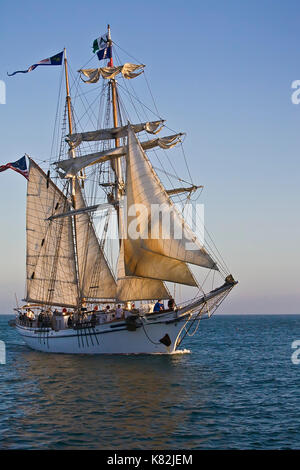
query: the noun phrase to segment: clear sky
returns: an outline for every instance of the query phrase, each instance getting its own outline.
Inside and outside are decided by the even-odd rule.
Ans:
[[[230,313],[300,313],[300,290],[298,277],[300,228],[299,212],[300,142],[300,105],[291,104],[291,82],[300,78],[300,3],[293,0],[221,0],[153,1],[116,0],[109,2],[68,0],[45,2],[31,0],[10,2],[2,0],[0,6],[0,80],[6,81],[7,103],[0,106],[1,137],[0,142],[0,164],[17,160],[26,152],[45,160],[50,151],[60,73],[53,68],[41,67],[31,73],[8,78],[6,72],[25,69],[37,61],[48,57],[67,47],[71,65],[75,71],[91,58],[91,41],[105,31],[107,22],[111,24],[113,39],[147,66],[147,75],[160,112],[171,128],[186,131],[185,151],[196,183],[206,185],[201,201],[205,204],[205,218],[207,226],[232,272],[240,282],[225,303],[222,311]],[[19,175],[8,170],[0,175],[1,226],[0,235],[0,313],[10,313],[14,302],[14,292],[21,298],[24,294],[25,260],[25,204],[26,180]]]

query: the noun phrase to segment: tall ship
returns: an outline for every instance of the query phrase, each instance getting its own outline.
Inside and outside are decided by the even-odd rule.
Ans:
[[[168,156],[159,170],[151,161],[151,156],[159,151],[166,155],[169,149],[182,144],[184,134],[170,131],[158,112],[155,120],[141,119],[143,105],[131,83],[141,80],[145,64],[128,62],[118,64],[117,46],[112,40],[109,26],[106,34],[94,42],[94,50],[105,65],[97,68],[82,67],[72,79],[65,49],[63,53],[61,83],[65,87],[66,95],[62,106],[58,105],[57,114],[63,116],[56,128],[57,145],[45,169],[34,157],[26,155],[28,166],[26,222],[26,294],[22,305],[16,307],[16,329],[28,346],[36,350],[50,353],[91,354],[171,354],[177,351],[185,337],[195,334],[201,319],[210,317],[237,283],[229,271],[212,241],[205,245],[199,236],[199,217],[194,227],[187,214],[186,206],[192,204],[193,197],[201,187],[172,174]],[[190,300],[179,303],[178,292],[184,288],[194,292]],[[123,94],[136,113],[130,117]],[[87,97],[91,92],[94,98],[88,102]]]

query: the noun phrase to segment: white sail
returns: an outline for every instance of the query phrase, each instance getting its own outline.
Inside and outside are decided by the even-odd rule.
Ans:
[[[85,298],[102,299],[114,299],[116,295],[116,283],[97,238],[90,216],[86,211],[75,216],[77,258],[78,262],[79,282],[81,296]],[[76,200],[76,209],[80,209],[86,207],[78,181],[76,180],[75,188]]]
[[[125,258],[126,274],[142,276],[141,272],[147,272],[149,277],[154,268],[150,264],[155,265],[155,256],[160,256],[159,267],[157,267],[157,275],[162,272],[160,279],[167,280],[168,270],[167,266],[170,261],[183,262],[182,268],[185,262],[208,268],[217,269],[216,265],[197,239],[195,235],[187,225],[181,215],[176,209],[150,163],[132,129],[128,126],[127,178],[126,179],[128,211],[132,211],[135,207],[143,209],[138,218],[138,236],[136,240],[130,232],[130,226],[132,221],[136,224],[137,216],[128,212],[128,239],[125,243]],[[154,208],[160,208],[163,218],[151,216]],[[162,225],[162,220],[171,220],[166,232],[166,227]],[[180,269],[175,264],[174,269]]]
[[[118,147],[99,152],[97,152],[77,157],[59,161],[55,163],[57,167],[63,170],[66,174],[66,176],[76,176],[77,173],[84,168],[95,164],[104,162],[115,158],[119,158],[126,155],[127,151],[127,145]],[[168,149],[172,148],[181,141],[180,137],[184,134],[180,133],[174,135],[168,136],[161,138],[152,139],[141,143],[141,145],[144,150],[148,150],[157,147],[157,146],[164,149]]]
[[[153,279],[141,278],[133,276],[125,276],[124,255],[124,245],[122,240],[119,256],[118,263],[117,297],[118,301],[143,300],[166,299],[171,297],[167,290],[162,281]]]
[[[185,262],[171,258],[143,249],[139,240],[124,239],[124,250],[125,270],[126,276],[134,276],[167,281],[192,286],[197,288],[198,285],[189,268]]]
[[[134,78],[143,73],[142,69],[146,66],[142,64],[137,64],[125,63],[124,65],[112,67],[106,67],[91,69],[80,69],[79,72],[82,76],[83,75],[89,79],[87,80],[82,80],[86,83],[97,83],[101,77],[107,79],[114,79],[117,75],[122,74],[125,79],[130,79]]]
[[[71,217],[52,221],[46,219],[56,212],[62,212],[69,209],[69,204],[65,196],[38,166],[34,161],[30,160],[29,180],[27,190],[27,217],[26,221],[27,239],[27,301],[60,305],[73,306],[78,306],[78,292]]]
[[[82,141],[97,141],[104,140],[119,139],[127,136],[127,126],[121,126],[121,127],[102,129],[94,131],[79,133],[69,134],[66,139],[72,146],[74,148],[81,144]],[[165,121],[163,119],[158,121],[146,122],[132,125],[133,131],[137,133],[144,131],[150,134],[156,134],[160,132],[162,128]]]

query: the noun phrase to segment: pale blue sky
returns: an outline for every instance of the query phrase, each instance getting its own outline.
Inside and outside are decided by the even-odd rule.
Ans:
[[[206,185],[201,201],[205,204],[206,223],[233,274],[241,281],[226,302],[221,311],[231,313],[300,313],[300,292],[298,275],[300,227],[299,214],[299,179],[300,107],[291,103],[291,82],[300,78],[300,5],[298,1],[221,0],[213,2],[208,0],[168,0],[147,2],[127,0],[105,3],[97,1],[60,1],[44,2],[31,0],[10,2],[2,0],[0,8],[0,78],[7,84],[7,105],[0,105],[1,138],[0,143],[0,164],[15,161],[26,152],[44,159],[50,151],[59,79],[59,70],[41,67],[29,74],[8,78],[5,73],[22,69],[67,47],[72,68],[76,70],[91,57],[91,43],[110,23],[114,40],[147,66],[147,76],[161,115],[166,118],[171,128],[186,131],[185,151],[196,183]],[[0,313],[10,313],[15,293],[21,298],[24,291],[25,257],[25,203],[26,181],[18,174],[8,171],[0,175],[1,231]]]

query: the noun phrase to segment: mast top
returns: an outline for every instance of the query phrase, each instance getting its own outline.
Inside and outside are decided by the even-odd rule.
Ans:
[[[110,60],[108,64],[108,67],[113,67],[112,49],[111,30],[110,27],[109,23],[107,26],[108,32],[108,45],[111,50],[111,56]]]
[[[71,105],[71,101],[69,83],[68,70],[67,61],[66,48],[64,48],[64,61],[65,73],[66,93],[66,99],[67,103],[68,115],[69,133],[71,134],[73,133],[72,118]]]

